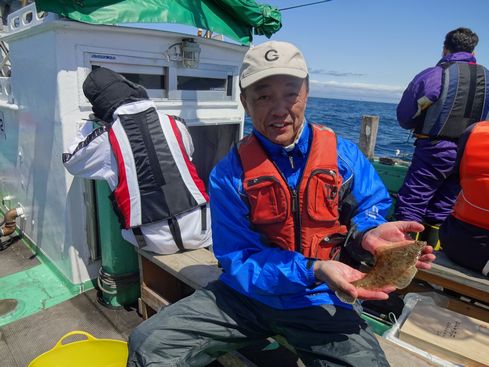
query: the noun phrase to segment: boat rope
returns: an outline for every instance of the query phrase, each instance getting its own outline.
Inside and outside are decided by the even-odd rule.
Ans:
[[[314,5],[331,1],[332,0],[321,0],[323,1],[318,1],[310,3],[293,6],[285,8],[282,8],[278,10],[280,11],[288,10],[292,9],[304,7]]]

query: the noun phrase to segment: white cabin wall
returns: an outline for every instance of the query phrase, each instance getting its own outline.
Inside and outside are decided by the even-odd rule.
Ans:
[[[62,163],[61,154],[66,151],[73,142],[80,124],[89,116],[87,112],[80,110],[80,104],[78,72],[76,53],[77,44],[68,36],[71,32],[61,28],[54,29],[56,36],[55,45],[56,43],[57,85],[57,102],[58,108],[56,120],[59,125],[60,138],[58,147],[60,152],[54,164],[61,168],[58,175],[67,189],[66,194],[62,197],[65,221],[64,226],[64,243],[63,252],[69,260],[69,276],[74,285],[97,277],[101,261],[95,261],[91,259],[90,248],[97,246],[94,237],[88,234],[92,231],[96,231],[95,217],[96,218],[92,192],[88,189],[91,184],[88,180],[73,177],[64,167]]]
[[[74,284],[78,284],[96,276],[96,266],[90,274],[87,267],[90,262],[87,251],[86,228],[82,190],[83,182],[71,186],[72,177],[65,170],[61,160],[66,133],[61,116],[66,114],[67,107],[63,97],[68,88],[64,88],[64,75],[71,72],[59,69],[59,55],[67,52],[57,41],[56,32],[51,30],[16,39],[9,43],[12,66],[11,85],[15,103],[19,104],[18,119],[19,126],[17,167],[19,182],[9,190],[26,209],[26,224],[24,230],[27,235],[64,275]],[[65,198],[74,196],[76,204]],[[71,111],[78,107],[72,103]],[[59,93],[60,86],[63,86],[63,92]],[[71,210],[74,205],[76,210]]]

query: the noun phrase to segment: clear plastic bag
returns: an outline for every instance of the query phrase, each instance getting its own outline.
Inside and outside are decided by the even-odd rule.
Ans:
[[[393,320],[394,322],[393,326],[383,334],[384,338],[428,360],[434,365],[442,367],[464,367],[461,365],[452,363],[440,357],[438,357],[399,339],[399,331],[404,322],[408,317],[418,302],[434,305],[442,307],[446,307],[448,303],[448,298],[433,292],[429,292],[422,295],[417,293],[409,293],[404,296],[404,303],[405,305],[401,314],[397,320]]]

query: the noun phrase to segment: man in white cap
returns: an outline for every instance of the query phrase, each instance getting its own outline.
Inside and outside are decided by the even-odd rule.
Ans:
[[[327,127],[308,123],[304,117],[308,95],[308,70],[302,53],[290,43],[270,41],[250,49],[245,56],[240,73],[241,100],[253,123],[253,132],[242,140],[213,170],[210,177],[210,189],[214,252],[223,270],[220,279],[183,300],[162,310],[137,328],[130,337],[128,366],[205,366],[221,353],[240,347],[244,344],[278,334],[284,336],[307,366],[388,366],[383,352],[359,314],[358,305],[345,304],[335,296],[335,290],[356,299],[386,299],[392,287],[376,290],[357,288],[350,283],[365,275],[336,258],[360,259],[382,246],[406,239],[407,233],[423,230],[423,226],[414,222],[386,222],[383,216],[390,206],[389,195],[373,168],[355,145],[338,137]],[[429,268],[434,258],[431,247],[425,247],[417,267]]]

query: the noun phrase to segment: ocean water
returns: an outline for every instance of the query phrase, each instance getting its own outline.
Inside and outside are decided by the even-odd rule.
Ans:
[[[413,144],[414,140],[411,136],[410,131],[400,128],[396,118],[396,104],[335,99],[319,98],[309,97],[306,113],[306,118],[310,121],[325,125],[331,128],[340,136],[358,144],[362,115],[377,115],[380,119],[376,145],[375,150],[375,155],[379,157],[395,157],[410,160],[414,149]],[[249,133],[252,127],[250,117],[245,117],[245,134]]]

